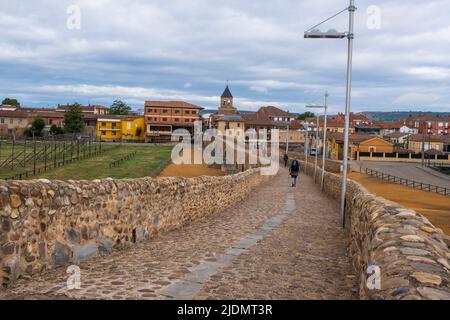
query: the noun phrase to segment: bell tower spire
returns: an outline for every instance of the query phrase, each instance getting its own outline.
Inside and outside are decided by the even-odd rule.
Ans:
[[[227,113],[234,112],[237,110],[234,107],[233,96],[231,93],[230,89],[229,88],[228,81],[227,79],[227,84],[225,89],[222,95],[221,96],[221,104],[219,109],[222,111],[229,112]]]

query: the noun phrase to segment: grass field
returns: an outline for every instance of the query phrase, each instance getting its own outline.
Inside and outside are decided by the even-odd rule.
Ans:
[[[139,145],[126,144],[114,146],[101,155],[88,159],[77,161],[41,174],[31,178],[44,178],[56,180],[88,180],[106,178],[110,177],[119,179],[126,178],[136,178],[157,175],[162,168],[170,161],[170,156],[172,147],[167,146]],[[126,161],[115,167],[109,169],[109,163],[119,159],[136,151],[136,156],[131,159]],[[112,146],[104,146],[107,148]]]
[[[357,172],[353,172],[349,174],[349,178],[357,181],[366,187],[371,192],[379,196],[398,203],[408,208],[420,213],[429,219],[432,224],[441,229],[448,235],[450,235],[450,197],[442,195],[436,193],[428,192],[407,187],[402,185],[394,184]]]

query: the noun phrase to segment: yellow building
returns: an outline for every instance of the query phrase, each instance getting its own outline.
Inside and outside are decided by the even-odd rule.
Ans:
[[[114,115],[105,115],[98,118],[97,123],[97,136],[103,141],[109,141],[113,142],[120,141],[144,141],[145,133],[145,122],[143,117],[122,116]]]
[[[122,120],[121,125],[122,129],[121,134],[122,132],[122,141],[145,141],[145,121],[144,117],[128,117],[123,119]]]
[[[439,151],[445,151],[445,145],[450,143],[450,139],[444,136],[428,135],[416,134],[409,137],[408,145],[408,149],[412,150],[417,153],[418,153],[432,149]],[[446,139],[448,139],[449,143],[446,143]]]
[[[300,131],[293,130],[289,130],[289,143],[304,143],[305,141],[305,133]],[[286,143],[287,137],[287,130],[280,130],[279,133],[279,142],[282,143]]]
[[[233,135],[239,137],[239,136],[243,137],[245,133],[245,122],[243,118],[239,115],[237,114],[233,114],[235,115],[221,115],[217,120],[217,128],[222,135]]]
[[[393,144],[378,137],[372,135],[356,134],[351,134],[349,137],[349,156],[352,159],[356,159],[358,156],[358,152],[385,153],[394,153],[394,146]],[[343,155],[344,135],[341,133],[332,133],[328,135],[327,150],[327,155],[330,159],[337,160],[343,160]]]
[[[367,140],[361,141],[358,146],[357,151],[362,152],[383,153],[393,153],[394,151],[394,144],[378,137],[374,137]]]

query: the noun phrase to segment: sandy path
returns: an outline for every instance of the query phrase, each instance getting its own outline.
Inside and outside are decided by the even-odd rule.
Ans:
[[[387,199],[398,203],[408,208],[416,211],[422,214],[429,219],[432,224],[441,229],[448,235],[450,235],[450,197],[430,192],[418,190],[401,185],[389,183],[367,175],[356,172],[349,173],[349,178],[357,181],[364,185],[369,191]]]

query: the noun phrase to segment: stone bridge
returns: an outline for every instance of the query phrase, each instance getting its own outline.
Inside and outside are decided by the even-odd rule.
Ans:
[[[311,299],[450,299],[450,282],[448,238],[420,215],[371,194],[356,182],[350,182],[347,200],[348,228],[341,229],[338,201],[340,177],[326,172],[324,193],[318,186],[320,170],[312,177],[314,170],[311,163],[300,179],[298,188],[290,188],[287,170],[283,169],[274,178],[261,177],[257,168],[231,177],[182,179],[170,178],[127,181],[61,182],[6,183],[1,187],[3,203],[2,220],[1,257],[4,289],[0,291],[0,298],[9,299]],[[80,265],[81,286],[79,290],[68,290],[66,267],[69,263]]]

